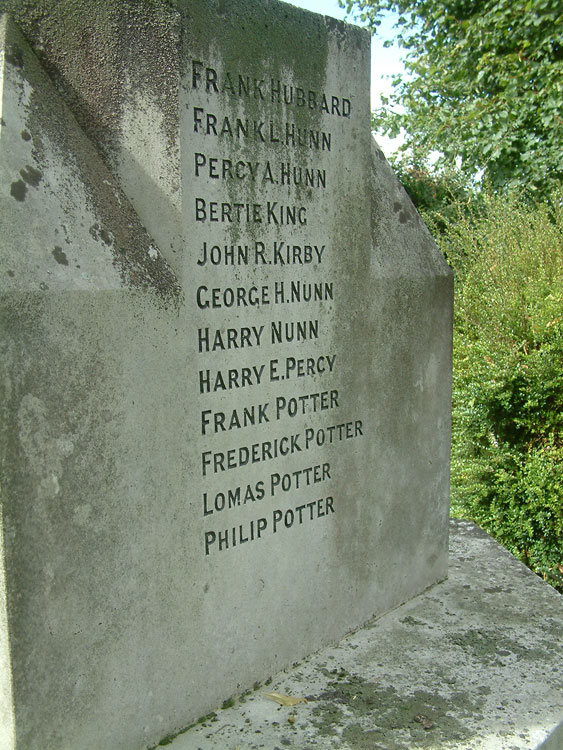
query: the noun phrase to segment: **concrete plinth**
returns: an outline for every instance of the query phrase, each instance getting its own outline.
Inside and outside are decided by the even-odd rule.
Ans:
[[[323,650],[293,669],[277,674],[270,682],[176,738],[169,744],[170,750],[282,750],[288,746],[302,750],[415,750],[533,750],[560,750],[563,746],[563,598],[472,523],[459,521],[451,523],[449,579],[374,621],[334,646]],[[263,696],[268,690],[308,700],[292,707],[281,706]]]

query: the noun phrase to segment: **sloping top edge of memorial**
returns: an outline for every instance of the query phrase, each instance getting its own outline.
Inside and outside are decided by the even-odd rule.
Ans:
[[[372,162],[372,249],[375,272],[377,276],[398,278],[439,277],[453,279],[453,273],[442,253],[407,193],[397,178],[376,141],[372,138],[371,158]]]
[[[0,205],[4,226],[0,242],[2,271],[0,277],[3,291],[129,289],[152,291],[161,303],[179,303],[182,295],[178,280],[90,141],[81,130],[69,108],[64,103],[16,24],[9,14],[0,15],[0,177]]]

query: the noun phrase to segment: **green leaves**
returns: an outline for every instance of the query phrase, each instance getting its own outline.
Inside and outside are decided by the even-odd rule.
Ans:
[[[375,121],[380,132],[393,136],[403,127],[406,138],[402,151],[422,163],[435,151],[441,153],[439,163],[450,168],[457,164],[469,180],[482,172],[493,189],[516,186],[533,187],[539,195],[547,195],[563,177],[563,9],[560,0],[476,0],[472,2],[435,0],[347,0],[346,8],[376,33],[382,14],[391,11],[399,16],[396,40],[408,53],[405,63],[406,75],[395,81],[389,109],[378,112]]]
[[[543,577],[563,590],[563,284],[563,191],[558,191],[551,201],[535,204],[521,198],[482,195],[480,202],[469,208],[459,205],[456,216],[445,221],[441,237],[442,247],[456,273],[455,290],[452,467],[452,506],[454,513],[475,520]]]

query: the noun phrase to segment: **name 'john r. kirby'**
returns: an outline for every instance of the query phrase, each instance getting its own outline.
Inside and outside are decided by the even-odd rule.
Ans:
[[[287,243],[283,241],[275,241],[272,246],[267,248],[264,242],[257,241],[250,245],[236,245],[232,244],[212,245],[204,242],[196,265],[201,266],[212,265],[216,266],[223,265],[229,266],[238,265],[300,265],[321,264],[326,245]]]

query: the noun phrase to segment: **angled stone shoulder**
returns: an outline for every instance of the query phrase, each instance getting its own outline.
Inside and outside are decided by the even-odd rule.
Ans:
[[[134,210],[56,90],[15,23],[8,14],[4,14],[0,24],[1,73],[0,204],[3,220],[3,231],[0,243],[2,269],[1,282],[4,291],[24,291],[116,289],[122,288],[151,289],[162,299],[179,300],[180,292],[176,278],[154,242],[140,222]]]

